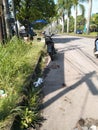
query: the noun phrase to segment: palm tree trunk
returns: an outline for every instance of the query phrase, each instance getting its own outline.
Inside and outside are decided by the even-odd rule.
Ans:
[[[75,7],[75,16],[74,29],[74,33],[76,33],[77,21],[77,7]]]
[[[67,11],[67,33],[69,33],[69,16]]]
[[[89,34],[89,33],[90,29],[89,31],[90,27],[90,21],[92,8],[92,0],[89,0],[88,12],[87,25],[87,34]]]
[[[62,19],[62,33],[64,33],[64,14],[63,12]]]
[[[69,33],[69,16],[67,19],[67,33]]]

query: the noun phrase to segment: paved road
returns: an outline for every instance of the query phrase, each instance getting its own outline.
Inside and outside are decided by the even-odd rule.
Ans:
[[[88,118],[98,119],[98,59],[96,59],[93,53],[94,43],[94,39],[85,38],[70,36],[56,36],[54,39],[56,43],[55,45],[58,50],[58,53],[56,57],[55,61],[51,62],[50,59],[47,66],[49,70],[50,70],[45,79],[45,85],[43,89],[45,95],[43,101],[44,108],[42,114],[46,120],[43,123],[41,130],[73,130],[78,120],[81,118],[85,119]],[[63,84],[67,84],[64,88]]]

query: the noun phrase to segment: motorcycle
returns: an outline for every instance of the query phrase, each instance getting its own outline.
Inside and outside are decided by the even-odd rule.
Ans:
[[[96,38],[95,42],[94,53],[95,57],[98,58],[98,38]]]
[[[45,42],[46,47],[47,45],[47,52],[49,55],[52,61],[54,60],[54,57],[56,53],[56,50],[54,46],[54,42],[52,38],[52,36],[55,34],[48,35],[44,34]]]

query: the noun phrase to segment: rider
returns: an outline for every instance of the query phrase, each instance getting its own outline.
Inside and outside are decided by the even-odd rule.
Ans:
[[[95,51],[98,51],[98,36],[95,41]]]

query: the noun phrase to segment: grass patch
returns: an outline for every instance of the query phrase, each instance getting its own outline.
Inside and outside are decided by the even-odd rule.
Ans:
[[[0,90],[4,90],[4,91],[6,95],[5,97],[0,96],[0,125],[1,127],[4,126],[4,123],[7,118],[8,118],[12,111],[12,110],[16,108],[19,101],[22,97],[21,92],[22,92],[25,85],[29,83],[26,82],[26,80],[30,74],[31,75],[35,68],[37,62],[40,55],[43,50],[44,43],[40,42],[41,43],[35,42],[34,42],[31,44],[27,44],[23,41],[15,37],[13,37],[8,43],[4,45],[5,46],[0,45]],[[25,107],[21,113],[23,113],[23,111],[29,113],[31,110],[31,108],[29,104],[26,106]],[[35,98],[33,95],[28,97],[26,97],[30,100],[30,104]],[[40,69],[43,65],[41,63]],[[35,89],[34,92],[35,93],[36,93]],[[33,113],[34,115],[34,111],[32,111]],[[33,93],[33,91],[30,92]],[[34,99],[31,98],[33,97]],[[20,116],[22,116],[21,114]],[[37,99],[37,96],[36,98]],[[32,120],[31,121],[32,123]]]
[[[67,33],[64,34],[68,35],[78,36],[83,37],[81,36],[91,38],[96,38],[97,36],[97,32],[92,32],[89,34],[84,33],[82,34],[76,34],[74,32],[70,33],[67,34]]]

